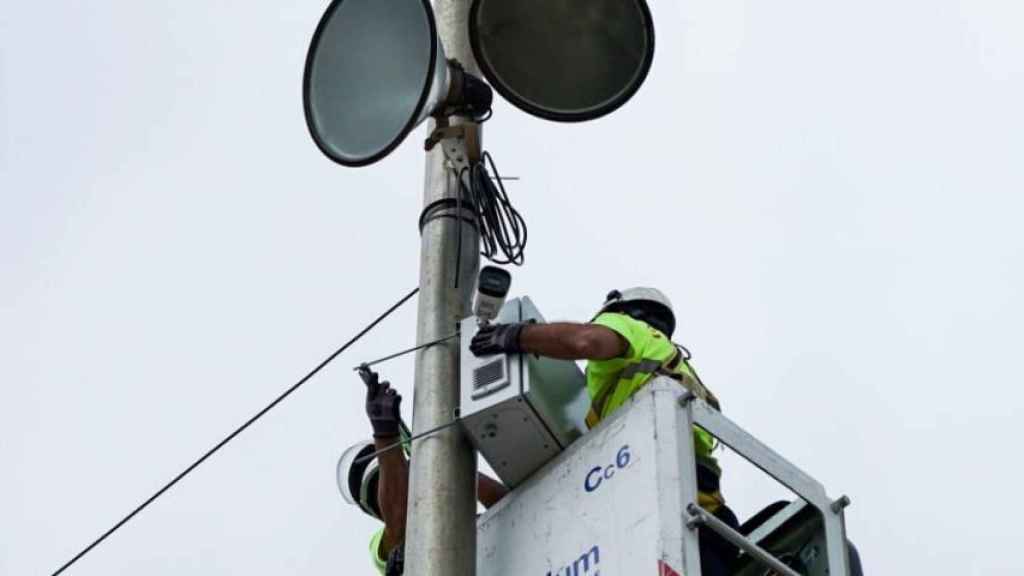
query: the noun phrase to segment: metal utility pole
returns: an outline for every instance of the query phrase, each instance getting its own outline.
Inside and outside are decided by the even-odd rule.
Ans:
[[[442,432],[415,441],[411,462],[408,513],[405,541],[405,574],[412,576],[471,576],[475,575],[476,535],[476,455],[460,427],[451,427]],[[422,229],[417,342],[428,342],[455,332],[458,320],[470,314],[472,296],[479,265],[479,237],[471,223],[461,226],[461,254],[457,254],[460,230],[455,205],[444,207],[436,202],[455,198],[458,192],[457,178],[446,167],[441,145],[427,153],[424,207],[438,207]],[[452,421],[459,402],[459,352],[456,340],[420,351],[416,358],[413,431],[426,430]],[[471,73],[479,73],[469,42],[467,22],[470,0],[434,0],[434,7],[439,35],[449,57],[458,60]],[[453,126],[462,121],[452,117]],[[431,119],[429,131],[435,127]]]

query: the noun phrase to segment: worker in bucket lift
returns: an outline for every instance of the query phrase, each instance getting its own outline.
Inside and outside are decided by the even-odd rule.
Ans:
[[[718,410],[718,400],[703,384],[689,364],[689,354],[671,341],[676,323],[671,301],[655,288],[637,287],[610,292],[596,316],[587,324],[565,323],[535,324],[526,323],[492,324],[483,325],[471,341],[470,350],[478,356],[506,353],[527,353],[567,360],[587,360],[586,376],[591,405],[586,421],[590,428],[612,413],[657,375],[668,376]],[[697,457],[697,480],[700,505],[733,528],[738,528],[737,516],[726,506],[719,488],[721,470],[712,454],[714,439],[708,432],[695,427],[693,435]],[[712,531],[701,526],[699,535],[703,576],[729,575],[729,565],[738,554],[738,549]]]
[[[339,487],[346,501],[357,506],[366,513],[384,522],[384,526],[374,533],[370,541],[370,552],[373,564],[381,574],[388,576],[401,575],[404,569],[403,546],[406,522],[409,469],[405,443],[402,450],[396,449],[381,452],[374,457],[374,453],[392,446],[408,437],[400,416],[401,395],[386,381],[380,381],[378,374],[364,366],[358,371],[367,388],[366,409],[373,432],[373,442],[361,442],[346,450],[339,461],[337,470]],[[478,499],[485,507],[490,507],[508,492],[500,482],[478,473],[477,487]]]

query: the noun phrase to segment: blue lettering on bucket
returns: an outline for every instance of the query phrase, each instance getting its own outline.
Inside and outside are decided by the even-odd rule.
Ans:
[[[555,571],[548,571],[546,576],[600,576],[600,571],[598,566],[600,561],[600,553],[599,546],[595,545],[570,564]]]
[[[624,445],[619,450],[616,455],[615,461],[609,464],[595,467],[589,470],[584,480],[584,487],[587,492],[592,492],[598,489],[604,481],[613,479],[616,471],[628,467],[632,459],[630,450],[628,445]]]

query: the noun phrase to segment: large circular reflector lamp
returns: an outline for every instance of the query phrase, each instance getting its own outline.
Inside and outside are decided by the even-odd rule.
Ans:
[[[429,115],[448,94],[448,67],[437,34],[433,13],[428,0],[334,0],[325,11],[314,34],[307,56],[303,82],[304,107],[307,124],[315,143],[330,159],[347,166],[362,166],[381,159],[397,147],[412,129]]]
[[[472,48],[483,73],[494,88],[514,105],[531,114],[552,120],[568,122],[590,120],[614,111],[633,96],[646,77],[653,59],[654,31],[650,12],[645,0],[474,0],[469,17]]]

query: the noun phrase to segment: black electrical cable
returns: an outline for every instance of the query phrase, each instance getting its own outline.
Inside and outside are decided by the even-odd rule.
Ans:
[[[522,265],[524,261],[524,253],[527,240],[527,226],[522,216],[512,205],[493,159],[488,152],[484,152],[482,159],[467,168],[463,168],[458,175],[460,190],[459,201],[465,199],[467,208],[475,212],[475,218],[481,241],[481,254],[496,264],[507,264]],[[461,256],[461,223],[458,254]],[[488,171],[493,172],[493,179]]]
[[[353,367],[354,371],[369,367],[387,361],[442,343],[449,341],[460,336],[460,332],[456,332],[447,336],[424,343],[389,355],[369,362],[364,362],[357,366]]]
[[[51,576],[57,576],[76,562],[168,490],[221,448],[300,387],[343,352],[420,291],[416,288],[406,295],[358,333],[268,405],[217,444],[116,524],[57,570]]]
[[[412,435],[408,433],[408,437],[402,439],[373,452],[355,459],[353,463],[358,464],[371,459],[375,458],[380,455],[401,446],[409,446],[412,441],[419,439],[423,437],[429,436],[458,424],[462,420],[457,417],[454,419],[444,424],[440,425],[418,434]]]

